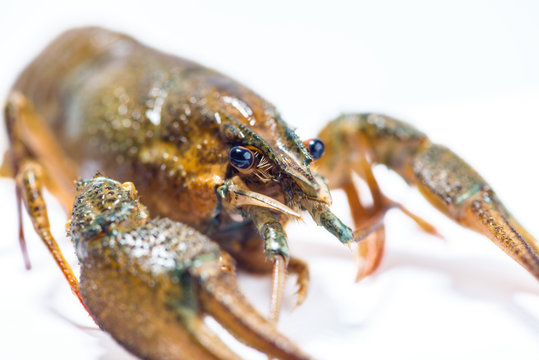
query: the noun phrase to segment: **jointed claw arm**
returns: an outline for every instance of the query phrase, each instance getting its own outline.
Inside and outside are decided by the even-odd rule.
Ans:
[[[344,188],[349,197],[354,195],[351,173],[355,172],[367,182],[372,193],[374,203],[371,209],[360,209],[357,201],[351,201],[352,211],[357,224],[367,221],[371,218],[382,217],[386,210],[396,204],[392,202],[379,200],[385,198],[379,191],[370,171],[370,166],[377,163],[385,165],[399,174],[411,185],[417,186],[419,190],[435,207],[460,224],[486,236],[539,280],[539,243],[516,220],[507,210],[487,182],[467,163],[446,147],[431,142],[426,135],[404,122],[380,114],[348,114],[341,116],[326,126],[319,135],[330,151],[316,163],[317,170],[328,179],[331,188]],[[416,222],[429,232],[429,225],[417,218]],[[384,241],[376,252],[381,253]],[[380,230],[372,229],[374,236]]]

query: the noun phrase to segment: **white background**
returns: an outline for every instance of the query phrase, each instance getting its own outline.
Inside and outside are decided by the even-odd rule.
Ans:
[[[0,97],[4,99],[17,74],[59,31],[76,26],[96,24],[126,32],[154,46],[201,62],[240,80],[274,103],[303,137],[312,137],[325,122],[343,111],[379,111],[410,121],[435,141],[447,145],[471,163],[488,180],[509,208],[532,233],[539,237],[538,141],[539,95],[539,3],[532,1],[453,1],[444,3],[428,1],[326,2],[287,2],[211,1],[198,4],[185,1],[116,2],[95,0],[84,6],[75,1],[2,1],[0,13]],[[415,191],[411,191],[394,175],[381,168],[375,171],[387,194],[403,201],[436,225],[447,241],[424,235],[407,219],[395,211],[387,215],[387,253],[375,276],[355,284],[355,256],[310,220],[287,228],[293,253],[309,261],[312,273],[311,290],[305,305],[293,311],[293,280],[289,285],[280,328],[310,354],[321,359],[447,359],[452,358],[539,359],[539,286],[537,281],[483,237],[460,228],[429,207]],[[13,181],[0,178],[0,285],[0,359],[127,359],[132,358],[88,319],[37,237],[27,235],[33,270],[25,272],[17,242]],[[268,308],[269,278],[240,274],[243,288],[261,312]],[[52,227],[71,263],[76,263],[70,243],[62,236],[66,217],[51,198]],[[335,192],[335,209],[349,222],[343,195]],[[246,358],[264,357],[239,347]],[[0,136],[0,150],[7,146],[3,129]]]

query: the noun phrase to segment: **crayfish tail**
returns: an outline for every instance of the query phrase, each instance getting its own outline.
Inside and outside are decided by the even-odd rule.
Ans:
[[[272,358],[296,360],[312,359],[311,357],[302,352],[294,343],[278,331],[273,323],[261,316],[247,301],[240,291],[237,282],[232,273],[220,273],[215,276],[201,279],[201,287],[199,291],[199,298],[204,311],[210,315],[239,340],[251,347],[267,354]]]

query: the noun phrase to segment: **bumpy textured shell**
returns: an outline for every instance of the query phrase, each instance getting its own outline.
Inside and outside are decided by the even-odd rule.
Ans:
[[[228,152],[232,144],[222,135],[221,120],[231,118],[272,149],[271,160],[285,166],[292,164],[304,168],[302,175],[308,179],[312,178],[308,168],[311,158],[293,132],[280,118],[274,107],[250,90],[227,77],[195,63],[151,49],[127,36],[97,28],[82,28],[64,33],[39,55],[20,77],[13,88],[26,96],[51,127],[68,156],[80,167],[77,173],[84,177],[91,177],[99,169],[103,174],[122,181],[133,181],[141,194],[143,200],[153,214],[161,214],[194,226],[206,232],[211,228],[216,228],[216,221],[229,221],[215,218],[220,206],[214,189],[226,179],[228,168]]]

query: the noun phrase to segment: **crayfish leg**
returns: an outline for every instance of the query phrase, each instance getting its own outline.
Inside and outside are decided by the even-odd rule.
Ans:
[[[367,236],[364,240],[359,243],[357,252],[359,259],[359,263],[355,281],[357,282],[370,275],[377,269],[383,256],[385,245],[385,227],[382,225]]]
[[[87,309],[81,296],[79,283],[70,266],[64,257],[58,245],[51,232],[46,205],[42,193],[42,188],[44,172],[41,166],[37,163],[31,160],[23,160],[16,178],[17,188],[21,195],[23,202],[32,222],[34,229],[49,251],[62,272],[72,291],[77,297],[86,310]]]
[[[308,264],[304,261],[295,257],[291,257],[289,261],[288,268],[288,272],[293,274],[297,276],[296,282],[297,288],[296,297],[297,295],[296,303],[296,307],[301,305],[305,301],[308,291],[310,280],[310,273]]]
[[[273,269],[273,264],[267,258],[264,253],[263,243],[261,242],[257,233],[253,234],[245,233],[246,240],[243,241],[235,239],[232,241],[224,239],[219,240],[220,246],[230,253],[237,263],[239,268],[248,272],[258,274],[267,274],[271,273]],[[301,305],[305,300],[308,290],[310,279],[310,274],[308,264],[304,261],[293,256],[291,256],[288,263],[287,272],[296,276],[297,292],[296,306]]]
[[[393,208],[397,208],[410,218],[424,231],[429,234],[441,237],[435,227],[423,219],[406,208],[401,204],[390,199],[383,195],[372,172],[371,167],[367,165],[365,160],[365,165],[362,166],[363,176],[366,180],[367,185],[373,200],[372,206],[368,207],[363,206],[360,200],[360,195],[351,177],[349,181],[342,186],[343,190],[345,191],[356,230],[354,232],[358,241],[357,254],[359,258],[358,270],[356,276],[356,282],[373,273],[379,266],[384,253],[386,236],[384,223],[383,223],[386,212]]]
[[[371,181],[367,181],[373,199],[373,207],[369,208],[364,207],[360,201],[360,196],[354,183],[350,180],[343,188],[347,197],[357,233],[361,232],[358,238],[362,240],[358,242],[357,253],[359,259],[358,270],[356,276],[356,282],[366,277],[376,270],[382,259],[385,246],[385,227],[383,223],[383,219],[390,206],[382,206],[383,203],[389,204],[379,190],[376,181],[372,175]],[[378,204],[378,209],[375,205],[374,204]]]
[[[10,145],[9,153],[12,159],[11,167],[14,175],[18,174],[20,165],[23,159],[30,158],[41,164],[47,175],[54,174],[54,180],[49,176],[44,178],[46,186],[60,202],[66,212],[70,211],[75,194],[73,182],[77,177],[77,167],[65,153],[59,145],[55,136],[43,117],[37,112],[29,100],[23,95],[17,92],[11,92],[5,106],[5,117]]]
[[[267,209],[251,206],[247,210],[252,220],[260,235],[264,240],[264,253],[273,265],[272,270],[272,288],[270,306],[270,320],[275,323],[278,321],[283,295],[284,286],[287,274],[286,272],[289,259],[289,251],[286,234],[280,221],[277,215]]]
[[[2,162],[0,165],[0,177],[13,177],[13,171],[11,161],[12,163],[12,158],[11,153],[10,151],[6,151],[3,158]]]
[[[19,224],[19,240],[27,268],[30,268],[30,263],[28,258],[22,225],[22,210],[21,203],[23,203],[37,233],[53,257],[62,272],[73,292],[86,309],[80,293],[79,283],[70,266],[63,256],[59,247],[50,230],[47,209],[42,192],[44,184],[60,198],[65,208],[71,207],[73,196],[69,197],[69,192],[63,191],[55,181],[51,181],[46,175],[46,171],[38,161],[41,157],[49,159],[48,164],[59,164],[63,162],[53,155],[58,146],[54,144],[53,137],[46,127],[43,120],[34,110],[25,97],[18,93],[11,93],[5,106],[5,117],[10,145],[7,157],[11,158],[10,171],[15,178],[16,186],[17,209]],[[51,168],[59,169],[58,165]]]

